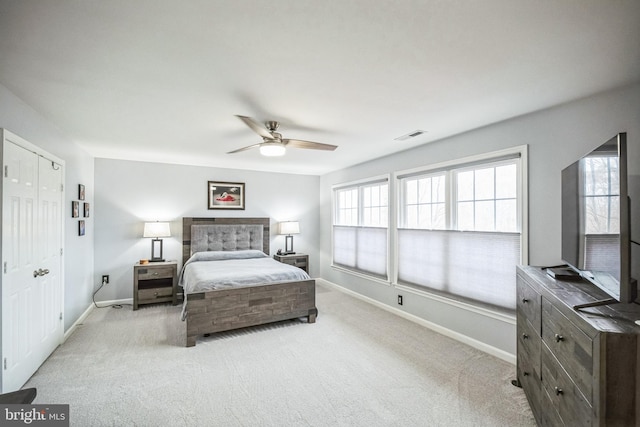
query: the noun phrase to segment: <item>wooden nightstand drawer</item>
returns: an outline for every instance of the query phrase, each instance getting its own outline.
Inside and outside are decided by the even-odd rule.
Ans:
[[[147,280],[165,278],[173,278],[174,267],[168,266],[166,267],[138,268],[137,272],[138,274],[138,280]]]
[[[138,294],[139,303],[155,300],[155,299],[168,297],[171,298],[173,293],[172,287],[160,287],[162,288],[139,289]]]
[[[307,267],[307,262],[306,257],[304,258],[292,258],[288,259],[284,258],[282,262],[288,264],[301,268],[303,268]]]
[[[279,262],[297,267],[303,270],[308,273],[308,255],[302,254],[280,255],[276,254],[273,258]]]

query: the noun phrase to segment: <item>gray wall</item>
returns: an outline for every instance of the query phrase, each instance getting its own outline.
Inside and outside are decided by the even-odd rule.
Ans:
[[[402,308],[396,304],[397,289],[392,286],[354,276],[331,267],[331,185],[473,155],[525,144],[529,146],[529,264],[534,265],[553,265],[561,263],[560,250],[561,237],[560,194],[560,173],[562,169],[619,132],[627,132],[631,194],[637,195],[632,199],[632,238],[640,241],[640,85],[637,84],[528,115],[502,122],[323,176],[320,183],[321,215],[320,253],[321,277],[384,304],[404,311],[448,330],[488,345],[508,354],[515,354],[515,327],[514,323],[415,294],[405,294]],[[640,251],[637,245],[632,245],[633,277],[640,278]]]
[[[95,204],[93,212],[96,223],[95,232],[95,262],[94,281],[96,290],[102,274],[110,274],[110,283],[98,292],[96,299],[100,301],[118,300],[132,297],[133,267],[135,261],[152,256],[150,239],[142,238],[143,222],[157,220],[170,221],[172,237],[164,239],[164,259],[181,260],[182,216],[215,217],[270,217],[272,226],[271,247],[271,256],[280,248],[284,249],[284,236],[277,235],[277,222],[288,220],[300,220],[300,234],[294,236],[294,248],[297,252],[310,254],[310,276],[319,275],[318,257],[319,225],[319,177],[226,169],[103,159],[95,159]],[[234,210],[228,211],[207,209],[207,181],[245,182],[245,210]]]
[[[93,188],[94,158],[65,136],[59,129],[22,101],[5,87],[0,84],[0,127],[4,128],[65,161],[65,229],[64,242],[65,248],[64,259],[65,281],[64,285],[65,313],[65,331],[75,322],[90,305],[92,290],[94,241],[93,224],[94,218],[86,218],[86,236],[78,236],[78,219],[72,219],[70,215],[71,200],[77,200],[77,184],[84,184],[86,189],[86,202],[93,203],[94,192]]]

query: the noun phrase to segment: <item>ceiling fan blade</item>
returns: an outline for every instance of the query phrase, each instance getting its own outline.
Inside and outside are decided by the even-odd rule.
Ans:
[[[262,137],[268,139],[274,139],[273,135],[262,125],[256,122],[256,121],[249,117],[237,115],[235,116],[240,119],[249,127],[255,132]]]
[[[307,149],[323,150],[330,151],[336,150],[337,146],[333,145],[315,142],[295,139],[283,139],[282,142],[288,147]]]
[[[261,143],[257,143],[259,144],[255,144],[238,149],[228,152],[227,153],[227,154],[231,154],[248,150],[254,148],[258,147],[263,144]]]

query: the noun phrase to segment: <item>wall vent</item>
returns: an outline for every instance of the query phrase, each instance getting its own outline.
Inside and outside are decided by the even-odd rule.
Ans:
[[[411,139],[427,133],[427,131],[423,130],[416,130],[414,131],[396,138],[394,138],[394,140],[399,141],[403,141]]]

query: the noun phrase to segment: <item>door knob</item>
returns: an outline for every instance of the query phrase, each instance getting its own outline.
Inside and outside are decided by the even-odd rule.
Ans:
[[[43,276],[49,273],[50,271],[47,269],[40,269],[38,270],[34,270],[33,275],[34,278],[39,276]]]

